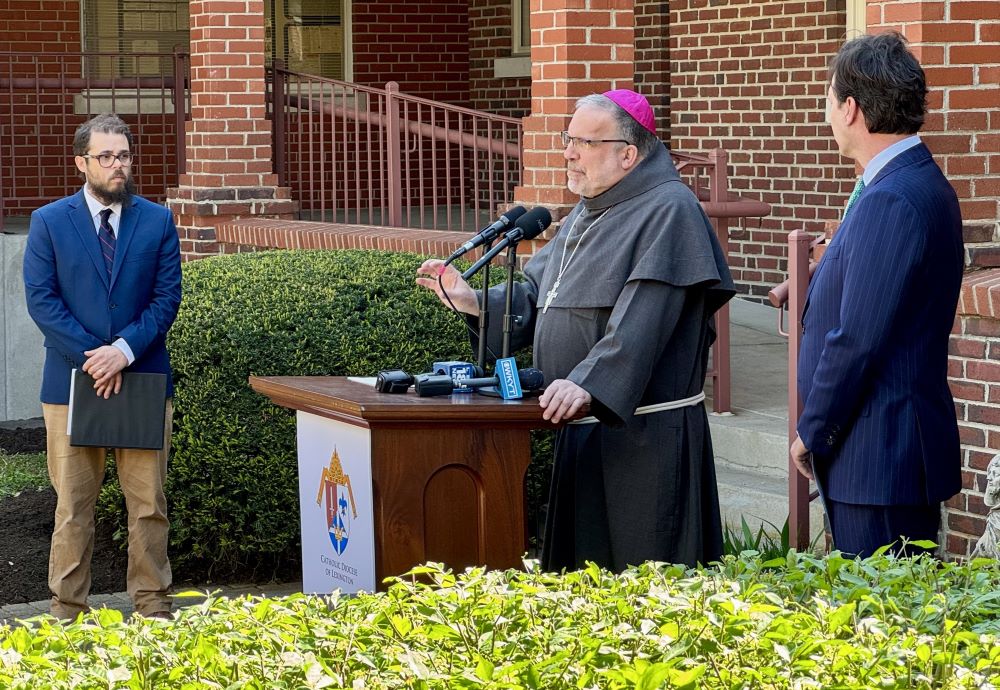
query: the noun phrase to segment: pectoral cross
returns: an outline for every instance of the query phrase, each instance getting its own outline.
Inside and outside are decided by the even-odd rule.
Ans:
[[[560,282],[558,278],[554,283],[551,289],[547,292],[543,307],[543,314],[546,313],[552,301],[556,298],[558,294],[557,290],[559,286]]]

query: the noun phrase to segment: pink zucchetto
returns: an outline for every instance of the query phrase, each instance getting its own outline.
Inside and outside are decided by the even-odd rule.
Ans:
[[[651,107],[645,97],[634,91],[626,89],[619,89],[604,92],[603,95],[622,108],[634,119],[647,130],[654,134],[656,133],[654,115]]]

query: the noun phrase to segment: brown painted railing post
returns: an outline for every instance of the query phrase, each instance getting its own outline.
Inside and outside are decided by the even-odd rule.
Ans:
[[[729,307],[727,303],[717,312],[716,319],[717,338],[713,346],[713,411],[717,414],[731,414],[730,332]],[[728,183],[727,154],[723,149],[717,148],[710,151],[707,157],[712,163],[710,187],[710,200],[716,203],[727,202],[729,198]],[[729,251],[728,218],[724,217],[711,218],[724,255],[728,263]]]
[[[788,314],[788,429],[789,445],[797,438],[797,424],[803,404],[798,392],[797,377],[798,356],[802,333],[802,317],[809,280],[809,256],[811,237],[802,230],[795,230],[788,235],[788,263],[789,267]],[[808,548],[809,538],[809,481],[797,471],[789,455],[789,543],[801,552]]]
[[[274,59],[272,70],[272,112],[274,172],[277,176],[278,186],[286,186],[285,153],[285,147],[287,123],[286,118],[286,92],[287,86],[284,60]]]
[[[395,82],[388,82],[385,87],[387,110],[387,121],[386,125],[387,147],[388,218],[390,226],[401,227],[403,223],[402,200],[401,142],[400,141],[401,131],[399,99],[395,96],[399,93],[399,85]]]
[[[178,177],[186,173],[186,115],[187,107],[186,90],[187,72],[186,65],[187,55],[181,52],[180,46],[175,46],[173,56],[173,88],[176,168]]]

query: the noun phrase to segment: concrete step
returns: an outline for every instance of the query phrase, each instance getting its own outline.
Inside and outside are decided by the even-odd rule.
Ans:
[[[749,410],[736,408],[732,416],[709,415],[709,419],[716,464],[729,467],[737,471],[748,471],[772,478],[787,477],[787,420]]]
[[[755,535],[761,525],[769,533],[779,533],[788,517],[788,487],[787,476],[780,478],[755,472],[717,464],[716,469],[723,523],[731,529],[739,529],[744,519]],[[810,520],[809,525],[810,543],[823,547],[823,538],[815,539],[823,530],[823,513],[819,499],[810,503]]]

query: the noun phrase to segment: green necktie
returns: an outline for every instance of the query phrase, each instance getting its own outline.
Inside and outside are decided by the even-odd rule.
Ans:
[[[848,213],[861,194],[865,187],[863,177],[859,177],[855,186],[849,198],[844,211],[841,222],[846,219]]]

